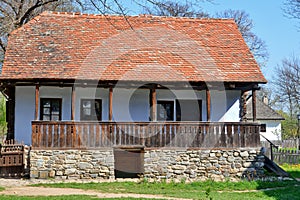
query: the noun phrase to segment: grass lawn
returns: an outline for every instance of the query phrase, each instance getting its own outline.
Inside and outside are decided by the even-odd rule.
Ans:
[[[233,182],[217,182],[211,181],[188,183],[190,184],[178,183],[150,183],[145,181],[140,183],[126,182],[98,183],[83,183],[85,184],[76,183],[43,184],[34,185],[37,186],[52,187],[75,188],[96,190],[109,193],[126,193],[149,194],[153,194],[171,197],[183,198],[200,199],[229,199],[233,200],[246,199],[252,200],[261,199],[300,199],[299,195],[300,185],[295,181],[267,182],[257,181],[247,182],[249,181]],[[272,190],[260,191],[248,191],[251,190],[267,189],[265,188],[273,188]],[[86,199],[83,196],[81,199]],[[86,197],[88,199],[91,197]]]
[[[167,197],[187,198],[191,199],[210,200],[238,200],[242,199],[251,200],[300,200],[300,183],[295,180],[287,181],[261,181],[219,182],[210,181],[187,183],[189,184],[181,183],[173,183],[175,182],[167,183],[163,182],[159,183],[151,183],[146,180],[139,183],[131,182],[121,182],[99,183],[66,183],[44,184],[37,184],[32,186],[41,187],[64,188],[74,188],[86,190],[93,190],[105,193],[125,193],[146,194],[159,195]],[[83,200],[100,199],[95,196],[81,195],[48,196],[26,196],[0,195],[0,199],[15,200]],[[295,178],[300,178],[300,164],[296,165],[283,165],[281,166]],[[129,199],[127,200],[136,199],[140,199],[145,200],[142,198],[109,198],[112,199]],[[0,187],[0,191],[5,189]]]
[[[292,177],[296,178],[300,178],[300,164],[291,165],[289,164],[285,164],[281,165],[282,168],[289,173]]]

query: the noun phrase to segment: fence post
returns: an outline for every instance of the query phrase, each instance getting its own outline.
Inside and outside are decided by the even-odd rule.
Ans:
[[[271,161],[274,161],[273,154],[273,145],[274,144],[270,143],[270,149],[271,153],[270,151]]]

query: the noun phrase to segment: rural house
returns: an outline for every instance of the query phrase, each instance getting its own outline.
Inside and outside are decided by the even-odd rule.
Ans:
[[[256,102],[256,111],[257,109],[256,117],[258,122],[261,123],[261,127],[260,132],[263,137],[261,137],[261,141],[266,141],[266,139],[270,140],[271,141],[279,141],[282,139],[281,132],[281,122],[285,119],[281,115],[274,110],[268,105],[268,101],[266,97],[262,97],[264,98],[261,100],[257,98]],[[251,121],[253,120],[252,115],[252,97],[250,97],[247,102],[247,114],[246,116],[247,120]]]
[[[255,96],[260,84],[265,84],[266,80],[233,20],[229,19],[202,19],[147,16],[110,16],[69,13],[44,12],[20,28],[11,33],[1,76],[1,89],[7,98],[8,138],[23,141],[32,147],[30,154],[30,174],[31,178],[48,177],[77,178],[102,178],[137,177],[191,179],[216,178],[214,179],[239,178],[248,173],[259,174],[263,165],[263,157],[259,152],[260,143],[259,136],[260,124],[256,122],[256,97],[252,102],[253,121],[246,123],[246,93],[250,91]]]

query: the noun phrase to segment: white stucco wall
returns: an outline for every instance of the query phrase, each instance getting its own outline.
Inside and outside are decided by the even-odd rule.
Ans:
[[[80,107],[81,99],[101,99],[102,101],[102,119],[103,121],[107,121],[108,119],[108,107],[109,89],[99,88],[75,88],[76,95],[75,98],[75,120],[80,120]],[[70,116],[68,120],[72,119],[71,118]]]
[[[149,101],[149,89],[122,89],[116,88],[113,92],[113,121],[149,121],[150,112]],[[15,138],[20,141],[24,141],[25,144],[31,144],[31,121],[34,120],[35,106],[35,86],[16,86],[15,129]],[[231,90],[226,92],[218,91],[211,91],[211,121],[222,121],[235,122],[239,121],[239,105],[240,91]],[[75,116],[75,120],[80,120],[80,100],[97,98],[102,100],[102,121],[108,121],[108,104],[109,90],[101,88],[96,89],[90,88],[76,88]],[[207,118],[206,107],[206,92],[204,91],[172,90],[173,91],[158,89],[157,92],[157,100],[174,100],[174,121],[175,119],[176,106],[175,99],[198,99],[202,100],[202,118],[204,122]],[[71,87],[52,87],[40,86],[40,98],[62,98],[62,120],[65,121],[71,120]]]
[[[264,124],[266,124],[266,132],[261,132],[261,134],[269,140],[273,141],[274,140],[281,140],[281,121],[277,120],[260,120],[259,123]],[[261,136],[261,141],[265,141],[266,140],[262,137]]]
[[[27,145],[31,144],[31,121],[34,120],[35,110],[35,87],[29,87],[25,86],[27,87],[16,87],[15,101],[15,139],[21,142],[22,141]]]
[[[149,114],[150,110],[149,105],[149,90],[145,89],[118,89],[118,88],[113,90],[113,120],[116,121],[149,121]]]
[[[15,137],[18,141],[22,141],[26,144],[31,144],[31,121],[33,121],[35,116],[35,86],[16,86],[15,122]],[[65,88],[55,87],[50,87],[40,86],[40,98],[62,98],[62,120],[67,121],[65,120],[70,120],[71,116],[71,88],[63,87]]]
[[[240,104],[240,99],[241,91],[237,90],[230,90],[228,91],[211,91],[211,121],[230,122],[239,122],[240,120],[239,114]]]

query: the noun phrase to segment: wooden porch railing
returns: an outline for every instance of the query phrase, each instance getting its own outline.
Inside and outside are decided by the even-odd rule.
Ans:
[[[259,133],[260,125],[256,123],[233,123],[227,122],[223,123],[215,122],[80,122],[62,121],[58,122],[50,121],[32,121],[32,145],[34,148],[53,149],[92,148],[122,146],[128,146],[141,145],[147,147],[184,147],[207,148],[219,147],[224,148],[258,147],[260,144]]]

